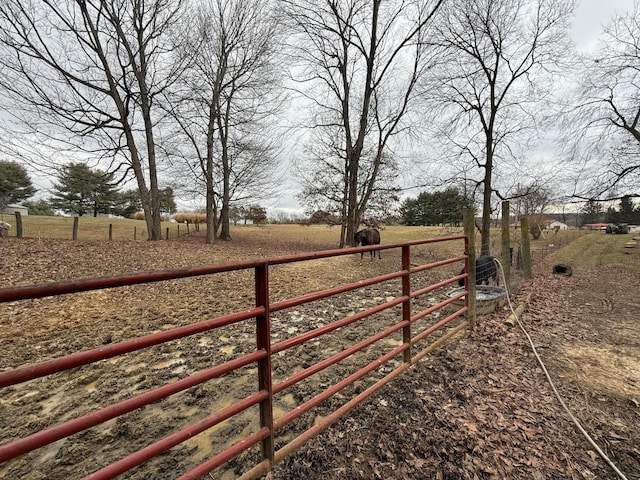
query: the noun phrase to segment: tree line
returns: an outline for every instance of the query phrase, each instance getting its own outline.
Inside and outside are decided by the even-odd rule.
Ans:
[[[311,212],[322,211],[339,220],[341,245],[348,245],[363,218],[386,215],[397,207],[407,186],[441,194],[454,187],[467,205],[478,206],[482,214],[482,253],[488,253],[490,220],[502,201],[522,199],[521,185],[531,186],[530,194],[544,185],[557,203],[565,197],[598,201],[637,195],[639,135],[636,95],[640,27],[638,9],[618,15],[605,30],[597,51],[577,54],[568,37],[574,0],[319,0],[161,0],[154,2],[92,0],[62,3],[51,0],[5,0],[0,6],[0,103],[13,117],[3,125],[12,138],[3,142],[3,149],[37,171],[61,174],[66,164],[84,163],[110,177],[115,185],[134,179],[151,240],[161,239],[160,219],[166,188],[206,200],[207,242],[231,238],[229,228],[234,207],[277,195],[285,177],[294,175],[301,189],[297,199]],[[566,147],[555,158],[539,158],[538,152],[554,139]],[[561,81],[571,73],[576,88]],[[409,205],[401,206],[408,215],[417,215]],[[286,170],[280,165],[288,154]]]
[[[63,165],[52,187],[52,197],[35,201],[27,201],[37,192],[25,168],[16,162],[0,161],[0,199],[0,210],[15,202],[22,202],[29,210],[29,214],[53,215],[56,210],[77,216],[87,215],[96,217],[100,214],[110,214],[127,218],[142,210],[141,199],[138,191],[133,189],[123,190],[118,187],[113,174],[97,169],[92,169],[83,163],[71,163]],[[177,211],[173,190],[169,186],[160,191],[162,210],[166,215]]]

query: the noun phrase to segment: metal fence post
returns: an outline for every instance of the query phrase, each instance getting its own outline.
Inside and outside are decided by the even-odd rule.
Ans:
[[[403,329],[403,343],[408,344],[408,348],[403,353],[403,361],[410,365],[412,356],[411,351],[411,306],[411,300],[410,296],[411,292],[411,283],[410,272],[411,268],[410,255],[410,249],[409,245],[404,245],[402,248],[402,268],[405,272],[402,278],[402,295],[408,298],[402,303],[402,309],[403,321],[407,321],[408,323]]]
[[[260,419],[261,427],[269,430],[270,434],[262,442],[262,450],[263,458],[273,464],[275,456],[273,415],[273,389],[271,372],[272,366],[271,360],[269,290],[268,263],[263,264],[255,267],[255,284],[256,306],[265,308],[264,314],[257,316],[256,319],[257,350],[264,350],[267,354],[266,358],[258,362],[258,374],[259,390],[266,390],[268,393],[268,398],[260,403]]]

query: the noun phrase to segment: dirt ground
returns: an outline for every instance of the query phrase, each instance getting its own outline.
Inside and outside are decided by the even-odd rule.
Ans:
[[[619,477],[579,432],[554,395],[521,329],[503,323],[509,312],[506,308],[481,318],[476,329],[432,354],[278,465],[266,477],[270,479],[614,479]],[[573,271],[573,276],[552,275],[551,258],[538,263],[534,279],[524,284],[514,298],[514,306],[528,299],[529,307],[522,319],[566,404],[615,466],[630,479],[640,479],[640,337],[638,288],[640,275],[620,265]],[[0,310],[0,370],[169,328],[253,305],[252,281],[239,272],[219,281],[191,279],[7,304]],[[203,335],[147,350],[132,358],[117,358],[72,371],[73,377],[60,374],[0,390],[0,438],[5,441],[63,421],[156,385],[206,368],[213,356],[238,354],[253,347],[253,330],[237,328],[220,332],[215,338]],[[206,246],[196,234],[174,242],[81,242],[2,239],[0,257],[5,286],[185,267],[335,247],[312,239],[295,245],[276,238],[269,243],[239,239],[232,243]],[[226,384],[197,387],[0,465],[0,478],[61,480],[81,477],[131,451],[206,416],[206,411],[231,404],[247,394],[246,376],[238,372]],[[272,273],[272,298],[277,299],[365,277],[392,265],[387,255],[380,263],[358,266],[357,259],[344,257],[336,264],[295,269],[279,268]],[[225,444],[217,438],[240,438],[256,427],[247,419],[200,435],[128,474],[125,478],[173,478],[202,461]],[[322,313],[299,308],[273,321],[291,334],[318,325],[326,314],[337,318],[349,314],[362,299],[346,296],[321,306]],[[250,452],[232,461],[229,468],[211,476],[226,480],[242,473],[258,453]],[[302,388],[278,399],[276,415],[294,407],[309,393]],[[303,351],[296,355],[294,368],[314,363],[314,355]],[[374,299],[395,294],[383,285],[368,294]],[[284,431],[283,442],[295,436],[294,426]],[[324,347],[339,350],[339,338]],[[293,365],[275,367],[275,377]],[[300,420],[307,429],[313,417]]]

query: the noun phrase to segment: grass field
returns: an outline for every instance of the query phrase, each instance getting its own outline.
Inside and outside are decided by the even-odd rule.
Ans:
[[[557,262],[572,265],[578,268],[584,268],[603,265],[623,265],[640,273],[640,256],[632,254],[639,247],[631,248],[625,246],[633,237],[633,234],[618,235],[605,235],[602,231],[588,236],[584,236],[578,239],[556,254],[554,258]]]
[[[243,240],[267,238],[275,236],[286,238],[288,242],[305,242],[312,249],[337,247],[339,243],[340,229],[336,226],[331,227],[324,225],[302,226],[295,224],[269,224],[260,226],[252,225],[232,225],[231,235],[234,240]],[[110,230],[112,241],[147,240],[146,224],[143,220],[83,217],[78,217],[78,240],[109,240]],[[73,239],[74,218],[58,216],[31,216],[22,216],[23,237],[43,239]],[[419,239],[463,234],[463,227],[415,227],[394,226],[384,228],[382,235],[382,243],[399,243]],[[566,230],[556,234],[550,233],[536,241],[531,242],[532,251],[540,251],[545,255],[549,249],[565,245],[583,233],[576,230]],[[163,238],[175,239],[194,232],[206,230],[206,225],[182,224],[167,222],[161,222]],[[492,230],[491,251],[495,253],[501,250],[499,229]],[[0,213],[0,220],[12,224],[8,236],[16,236],[15,216]],[[520,240],[520,231],[511,231],[511,244],[516,245]],[[480,239],[478,234],[475,242],[479,249]],[[629,236],[618,236],[620,242]]]
[[[110,225],[111,229],[112,240],[147,240],[147,230],[146,223],[142,220],[115,218],[98,218],[82,216],[78,218],[78,240],[109,240]],[[73,239],[74,217],[52,216],[30,216],[22,216],[23,236],[28,238]],[[204,224],[199,226],[165,222],[161,222],[163,238],[166,237],[168,229],[170,239],[185,235],[199,227],[205,228]],[[14,215],[0,214],[0,221],[5,221],[11,225],[9,236],[16,236],[16,220]]]

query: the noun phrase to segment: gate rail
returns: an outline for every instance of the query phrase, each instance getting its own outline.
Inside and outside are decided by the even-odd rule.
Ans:
[[[0,389],[13,385],[182,338],[250,320],[256,319],[256,347],[254,351],[81,416],[0,445],[0,464],[37,449],[248,365],[257,365],[258,390],[241,400],[216,412],[85,477],[89,479],[112,479],[204,431],[256,405],[260,412],[260,428],[252,434],[185,473],[180,479],[200,478],[256,444],[261,443],[262,460],[242,475],[243,479],[257,478],[314,436],[457,333],[468,327],[468,320],[463,320],[419,352],[414,353],[411,348],[468,311],[467,289],[468,285],[468,238],[460,235],[392,244],[315,252],[221,265],[209,265],[185,269],[150,272],[0,289],[0,303],[207,275],[240,270],[254,270],[256,306],[222,316],[25,366],[0,373]],[[401,249],[401,266],[397,271],[275,302],[269,301],[269,266],[390,249]],[[271,313],[395,279],[400,279],[402,288],[400,296],[328,324],[272,344]],[[375,334],[276,383],[272,381],[272,356],[396,306],[402,306],[402,318],[396,323]],[[402,331],[402,343],[278,418],[274,419],[273,396],[372,345],[398,331]],[[400,354],[403,360],[401,364],[277,451],[274,438],[277,431],[357,380],[372,372]],[[464,255],[415,266],[411,264],[411,247],[432,243],[453,242],[464,241]],[[464,261],[466,272],[414,291],[411,290],[411,276],[416,273]],[[420,297],[462,279],[467,283],[463,291],[412,315],[412,302]],[[464,301],[464,305],[433,324],[414,334],[412,327],[422,319],[457,301]]]

